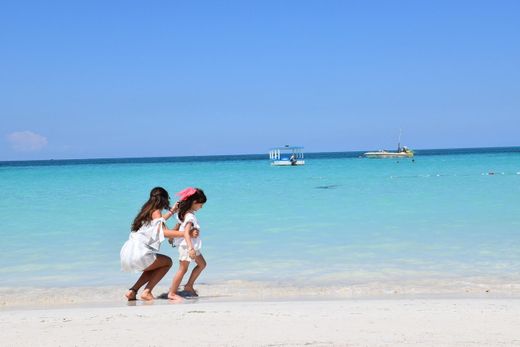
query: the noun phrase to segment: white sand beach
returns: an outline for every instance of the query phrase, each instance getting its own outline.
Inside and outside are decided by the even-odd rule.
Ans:
[[[200,298],[187,300],[182,304],[173,304],[166,300],[159,299],[151,303],[139,301],[128,303],[121,297],[125,289],[113,287],[97,288],[0,289],[0,329],[2,346],[393,346],[411,345],[432,346],[520,346],[520,299],[515,285],[508,291],[497,292],[493,286],[460,288],[460,293],[433,295],[441,292],[438,286],[429,292],[404,286],[388,288],[383,292],[361,286],[346,288],[307,288],[263,286],[252,283],[229,282],[219,285],[203,285],[199,287]],[[160,294],[166,287],[158,287],[154,293]]]
[[[0,325],[3,346],[305,346],[395,346],[410,345],[433,346],[507,346],[520,345],[520,300],[508,299],[398,299],[390,300],[275,301],[215,302],[200,302],[184,304],[160,304],[129,306],[123,303],[116,307],[81,307],[61,309],[23,310],[4,311],[0,313]]]

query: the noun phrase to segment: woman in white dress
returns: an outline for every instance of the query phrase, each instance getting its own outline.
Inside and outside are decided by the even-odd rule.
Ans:
[[[158,254],[161,242],[166,238],[184,237],[184,232],[176,230],[178,226],[171,230],[166,227],[165,221],[173,215],[178,209],[177,203],[170,209],[170,198],[168,192],[159,186],[151,190],[149,199],[142,207],[140,211],[134,220],[129,238],[123,246],[120,253],[121,261],[121,267],[123,271],[133,272],[142,271],[141,275],[134,285],[129,289],[125,296],[129,300],[136,300],[138,290],[146,284],[145,288],[140,298],[143,300],[153,300],[152,290],[171,268],[172,264],[171,258],[162,254]],[[163,209],[168,209],[167,213],[162,215]]]

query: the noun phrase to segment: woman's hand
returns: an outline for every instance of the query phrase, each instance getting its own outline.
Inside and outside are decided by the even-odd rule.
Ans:
[[[167,220],[171,217],[177,212],[178,212],[179,208],[178,202],[177,202],[168,210],[169,211],[165,214],[161,216],[166,220]],[[153,215],[152,216],[153,218]]]
[[[175,202],[175,204],[171,207],[169,211],[173,214],[175,214],[179,209],[179,202]]]
[[[189,251],[189,255],[191,259],[195,259],[196,255],[196,253],[194,249],[190,249]]]

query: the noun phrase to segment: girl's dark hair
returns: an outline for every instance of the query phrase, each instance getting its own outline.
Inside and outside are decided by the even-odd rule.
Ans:
[[[202,189],[198,188],[195,188],[196,192],[185,200],[181,201],[179,201],[179,206],[178,217],[180,221],[184,221],[184,218],[186,214],[189,210],[194,202],[201,203],[206,203],[207,199]]]
[[[140,229],[142,225],[152,220],[152,215],[153,211],[157,210],[170,209],[169,200],[170,198],[168,192],[164,188],[160,187],[156,187],[151,190],[149,199],[142,207],[140,211],[133,221],[131,230],[135,232]]]

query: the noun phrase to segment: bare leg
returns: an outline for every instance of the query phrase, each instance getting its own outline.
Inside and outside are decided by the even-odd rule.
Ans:
[[[151,293],[153,289],[160,281],[166,274],[172,266],[172,262],[170,258],[166,256],[167,260],[167,265],[160,267],[153,271],[153,273],[151,274],[149,282],[147,283],[142,295],[141,294],[141,299],[146,300],[152,300],[156,298]]]
[[[137,292],[137,290],[133,287],[129,289],[125,295],[128,301],[132,301],[136,300]]]
[[[136,300],[137,293],[140,288],[146,283],[149,281],[153,270],[151,271],[144,271],[136,282],[129,290],[125,296],[127,297],[129,301],[132,300]]]
[[[127,293],[126,296],[128,300],[136,300],[137,292],[144,284],[148,283],[142,295],[141,294],[141,299],[146,300],[153,300],[154,298],[151,291],[155,286],[164,276],[172,266],[172,261],[169,257],[159,254],[158,253],[156,260],[149,267],[144,270],[142,274],[136,282]]]
[[[195,261],[197,265],[192,271],[192,272],[188,281],[184,288],[184,290],[189,292],[196,296],[197,296],[197,294],[194,289],[193,287],[196,280],[199,276],[206,266],[207,264],[204,258],[201,253],[201,255],[196,256]]]
[[[184,276],[188,270],[190,262],[188,261],[179,261],[179,269],[175,275],[172,282],[168,295],[168,299],[179,302],[181,302],[184,300],[178,294],[177,296],[177,291],[182,280]]]

